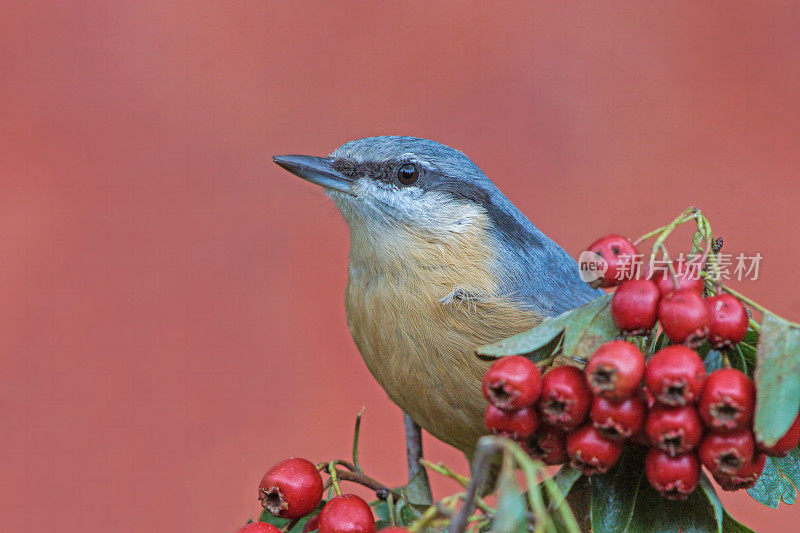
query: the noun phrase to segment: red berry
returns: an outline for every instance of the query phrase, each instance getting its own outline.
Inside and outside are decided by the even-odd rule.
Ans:
[[[551,369],[544,377],[541,396],[538,405],[544,421],[563,430],[568,431],[577,427],[583,423],[588,413],[591,401],[591,393],[582,372],[577,368],[570,366],[559,366]]]
[[[323,492],[323,483],[320,475],[315,465],[306,459],[298,458],[290,458],[275,465],[265,474],[259,486],[259,499],[263,507],[277,517],[292,519],[300,518],[307,515],[317,508],[321,500]]]
[[[782,457],[788,454],[793,448],[797,447],[800,442],[800,414],[798,416],[785,434],[771,447],[767,447],[759,444],[759,448],[764,451],[767,455],[775,457]]]
[[[676,344],[685,344],[692,347],[699,346],[708,337],[711,315],[707,303],[700,294],[693,290],[685,289],[671,293],[661,299],[658,309],[658,317],[662,328],[672,342]]]
[[[539,425],[539,416],[534,407],[528,407],[513,411],[503,411],[492,404],[488,404],[485,412],[484,419],[486,428],[495,434],[502,435],[514,439],[525,439],[531,436]]]
[[[580,468],[586,476],[590,476],[596,473],[605,473],[615,464],[621,453],[623,446],[622,442],[607,439],[591,425],[588,424],[567,436],[567,452],[571,460],[571,465],[575,468]]]
[[[710,433],[703,439],[698,448],[698,454],[702,463],[712,474],[721,475],[733,475],[752,460],[755,446],[752,432],[748,429],[744,429],[724,434],[716,433]]]
[[[645,423],[645,432],[652,445],[673,456],[685,453],[695,448],[702,438],[703,429],[701,421],[693,406],[673,407],[668,407],[657,405],[648,413]]]
[[[651,449],[648,453],[645,460],[645,474],[651,486],[667,499],[678,500],[686,499],[696,488],[700,477],[700,463],[694,453],[687,453],[673,456],[656,449]]]
[[[253,522],[246,525],[239,529],[237,533],[281,533],[279,528],[271,524],[263,522]]]
[[[720,487],[727,491],[732,491],[752,488],[760,477],[765,467],[767,455],[764,453],[756,452],[752,460],[744,465],[734,475],[714,475],[714,479],[719,483]]]
[[[673,292],[680,290],[691,290],[701,295],[703,290],[703,281],[700,275],[700,263],[695,261],[677,260],[673,262],[673,266],[675,273],[675,279],[666,267],[653,274],[652,279],[657,285],[662,296],[665,296]]]
[[[632,278],[634,274],[634,262],[638,252],[634,245],[626,238],[619,235],[608,235],[596,241],[587,249],[600,256],[607,265],[607,269],[601,278],[591,283],[592,287],[613,287],[621,281]]]
[[[590,389],[594,394],[615,401],[619,401],[631,397],[639,389],[645,370],[645,360],[641,351],[633,344],[625,341],[617,340],[605,343],[596,350],[589,360],[584,370]]]
[[[660,293],[655,283],[649,280],[628,280],[621,284],[612,297],[610,307],[611,315],[616,325],[624,335],[642,335],[652,330],[656,323],[658,303],[660,298]]]
[[[568,459],[566,451],[566,434],[553,426],[542,424],[538,430],[527,442],[527,450],[530,456],[548,465],[556,465],[565,463]]]
[[[731,431],[737,429],[749,427],[753,417],[755,388],[752,381],[741,371],[731,368],[715,370],[707,376],[700,398],[698,406],[699,413],[707,427],[717,431]]]
[[[362,498],[351,494],[347,494],[334,498],[325,504],[319,516],[319,533],[371,533],[376,531],[376,523],[371,508]]]
[[[493,404],[502,410],[512,410],[530,406],[534,404],[540,395],[542,383],[542,376],[537,366],[528,358],[521,356],[512,356],[499,359],[492,364],[484,375],[482,386],[484,396]]]
[[[309,533],[315,531],[319,529],[319,513],[310,518],[304,525],[302,529],[302,533]]]
[[[695,402],[699,399],[705,379],[705,371],[703,362],[695,351],[684,346],[677,345],[664,348],[653,355],[648,362],[644,377],[647,391],[661,403],[665,405],[676,406],[685,405]]]
[[[716,348],[730,347],[742,341],[746,335],[749,325],[749,317],[742,303],[734,297],[727,293],[705,299],[711,313],[710,334],[710,342]]]
[[[645,401],[636,395],[619,403],[615,403],[601,397],[595,397],[590,410],[590,417],[595,428],[608,438],[612,440],[624,440],[636,434],[642,427],[646,413]]]

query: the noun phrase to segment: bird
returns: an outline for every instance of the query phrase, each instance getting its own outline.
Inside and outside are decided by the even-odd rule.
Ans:
[[[544,320],[586,303],[604,294],[588,286],[580,277],[577,263],[565,250],[536,227],[463,152],[435,141],[409,136],[377,136],[348,141],[327,156],[288,155],[274,156],[274,162],[298,177],[323,187],[349,226],[350,247],[345,304],[348,325],[354,341],[368,369],[393,402],[428,433],[472,457],[478,439],[486,433],[482,420],[486,405],[480,383],[489,363],[476,357],[476,348],[533,328]]]

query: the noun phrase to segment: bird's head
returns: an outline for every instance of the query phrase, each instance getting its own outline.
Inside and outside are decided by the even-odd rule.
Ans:
[[[486,224],[487,206],[496,188],[474,163],[461,152],[439,143],[421,138],[395,136],[385,136],[360,139],[344,144],[327,157],[288,155],[273,158],[278,165],[306,180],[323,186],[339,208],[352,230],[361,228],[371,231],[373,235],[410,233],[425,239],[446,240],[463,233],[475,224]]]

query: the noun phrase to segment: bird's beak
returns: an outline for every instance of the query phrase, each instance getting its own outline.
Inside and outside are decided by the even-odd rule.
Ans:
[[[353,180],[333,168],[331,159],[312,156],[298,155],[285,155],[283,156],[274,156],[273,159],[275,163],[292,173],[307,181],[320,185],[326,188],[353,195],[352,188]]]

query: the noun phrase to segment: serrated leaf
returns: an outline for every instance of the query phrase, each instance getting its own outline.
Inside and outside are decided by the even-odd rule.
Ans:
[[[614,323],[609,310],[611,295],[606,295],[572,311],[566,326],[563,351],[567,356],[587,359],[603,344],[619,336],[619,330]]]
[[[758,440],[767,446],[771,446],[786,433],[800,409],[800,329],[791,323],[772,314],[764,314],[757,351],[757,364],[755,375],[757,395],[754,431]]]
[[[619,461],[611,471],[604,475],[594,475],[590,479],[592,489],[591,504],[591,522],[593,533],[621,533],[627,530],[631,521],[640,485],[643,480],[643,468],[644,454],[637,448],[630,448],[625,451]]]
[[[800,479],[800,456],[795,448],[790,454],[783,458],[767,457],[765,467],[755,486],[747,490],[748,494],[759,503],[776,509],[781,501],[787,504],[793,504],[796,500],[796,487]]]

